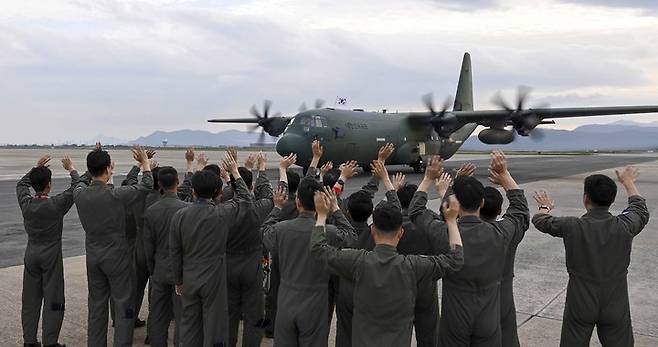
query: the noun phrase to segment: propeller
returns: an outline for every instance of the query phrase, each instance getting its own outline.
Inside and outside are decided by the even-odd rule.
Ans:
[[[510,118],[508,119],[512,122],[514,129],[519,135],[526,136],[532,135],[533,140],[540,140],[544,135],[539,133],[533,135],[533,130],[542,122],[542,119],[530,109],[526,109],[524,108],[532,88],[525,86],[519,86],[517,93],[517,101],[515,106],[513,107],[503,98],[500,91],[497,92],[492,99],[492,103],[501,108],[509,112]]]
[[[453,130],[456,121],[455,117],[447,111],[453,103],[453,99],[450,97],[446,98],[440,110],[438,112],[434,105],[434,98],[432,93],[428,93],[421,98],[423,103],[430,113],[429,124],[431,124],[439,136],[443,138],[449,138]]]
[[[319,98],[315,100],[314,105],[314,109],[319,109],[324,107],[325,101]],[[303,102],[298,109],[299,113],[301,113],[307,111],[308,109],[305,102]]]
[[[288,124],[292,118],[282,117],[280,112],[270,114],[272,102],[268,100],[264,100],[262,111],[258,109],[256,105],[253,105],[250,109],[250,114],[254,117],[248,118],[228,118],[212,119],[208,122],[221,123],[236,123],[249,124],[248,129],[250,133],[257,131],[259,127],[262,128],[259,138],[260,143],[264,142],[266,133],[272,136],[278,136],[282,134]]]

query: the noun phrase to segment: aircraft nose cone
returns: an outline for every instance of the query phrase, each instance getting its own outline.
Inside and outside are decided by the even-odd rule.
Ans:
[[[279,155],[283,156],[287,156],[293,153],[297,153],[301,147],[301,139],[298,135],[286,134],[279,139],[276,145],[276,150]]]

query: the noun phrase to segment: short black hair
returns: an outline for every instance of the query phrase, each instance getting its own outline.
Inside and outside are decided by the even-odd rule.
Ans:
[[[251,171],[245,167],[239,167],[238,170],[241,177],[245,183],[248,188],[252,188],[253,179],[253,175]],[[235,179],[231,173],[230,178],[230,182],[232,187],[235,188]]]
[[[216,194],[213,198],[217,197],[221,192],[223,186],[223,182],[221,179],[221,171],[220,167],[216,164],[208,164],[201,170],[208,171],[215,173],[217,177],[217,189]]]
[[[357,191],[350,196],[347,204],[348,210],[352,219],[357,222],[366,222],[372,214],[373,210],[373,203],[370,194],[364,191]]]
[[[453,185],[453,191],[463,210],[470,212],[475,212],[480,208],[484,195],[484,187],[482,183],[475,178],[470,176],[461,176],[456,178],[455,179]]]
[[[485,219],[492,220],[496,218],[501,211],[503,203],[503,197],[499,190],[490,186],[484,187],[484,204],[480,211],[480,216]]]
[[[47,167],[43,166],[38,166],[40,167],[35,167],[30,171],[29,176],[30,183],[33,189],[37,192],[43,192],[51,181],[52,179],[52,174],[51,170]]]
[[[286,171],[288,183],[288,190],[291,192],[296,192],[299,186],[300,182],[300,178],[299,174],[294,171],[290,170]]]
[[[194,173],[191,179],[192,186],[197,197],[201,198],[210,199],[215,197],[217,193],[217,186],[218,176],[213,172],[209,170],[201,170]]]
[[[397,195],[402,207],[404,208],[408,208],[414,195],[418,188],[418,186],[414,184],[406,184],[397,191]]]
[[[324,186],[333,187],[336,183],[338,180],[340,176],[340,170],[336,169],[332,169],[323,175],[322,179],[323,183]]]
[[[178,173],[176,169],[170,166],[160,167],[158,173],[154,177],[158,177],[159,186],[163,189],[172,189],[178,185]]]
[[[381,201],[375,208],[373,212],[373,222],[378,232],[389,233],[393,233],[397,231],[401,228],[402,224],[402,213],[400,209],[394,204],[388,201]]]
[[[318,181],[311,177],[304,177],[300,182],[297,192],[297,197],[301,202],[301,204],[305,210],[315,211],[314,196],[315,192],[323,190],[322,184]]]
[[[103,175],[106,171],[106,169],[112,165],[111,158],[108,152],[104,150],[92,150],[88,155],[86,160],[87,162],[87,168],[90,174],[94,177],[98,177]]]
[[[160,167],[156,167],[151,169],[151,172],[153,180],[153,190],[157,190],[156,191],[160,189],[159,180],[159,175]]]
[[[617,185],[612,179],[605,175],[596,174],[587,177],[584,182],[584,192],[595,205],[602,207],[609,207],[615,200],[617,192]]]

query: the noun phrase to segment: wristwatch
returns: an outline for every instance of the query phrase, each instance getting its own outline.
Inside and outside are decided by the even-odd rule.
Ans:
[[[539,206],[539,210],[547,210],[549,213],[551,210],[551,208],[547,205],[543,204]]]
[[[340,186],[344,186],[345,184],[345,183],[342,179],[338,179],[336,183],[342,185]]]

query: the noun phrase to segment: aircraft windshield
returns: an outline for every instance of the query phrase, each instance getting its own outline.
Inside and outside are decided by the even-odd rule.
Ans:
[[[328,123],[325,117],[317,115],[313,116],[306,116],[300,119],[299,121],[304,129],[304,131],[308,131],[312,128],[326,128],[328,127]]]

